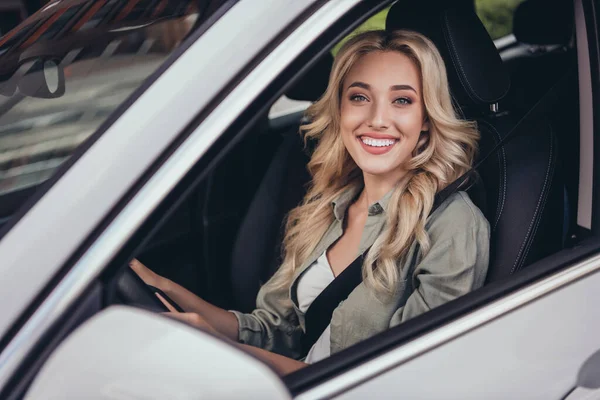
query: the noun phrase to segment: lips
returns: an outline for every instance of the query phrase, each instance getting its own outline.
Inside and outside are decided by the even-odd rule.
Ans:
[[[398,141],[398,139],[392,136],[388,135],[384,135],[372,133],[363,135],[357,136],[357,139],[360,143],[364,150],[371,154],[377,155],[384,154],[390,151]]]

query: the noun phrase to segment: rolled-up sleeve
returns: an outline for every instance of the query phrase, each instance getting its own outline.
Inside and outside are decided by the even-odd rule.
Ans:
[[[457,298],[483,286],[488,267],[489,255],[489,223],[481,216],[477,215],[476,218],[467,218],[468,223],[458,229],[455,228],[438,236],[431,244],[431,250],[417,263],[411,278],[414,289],[403,306],[396,310],[390,321],[390,327],[397,325],[407,320]]]
[[[260,289],[257,298],[257,308],[251,313],[247,314],[232,310],[238,321],[238,338],[239,342],[257,347],[289,357],[297,359],[301,358],[300,345],[300,338],[303,330],[299,327],[298,319],[286,288],[274,289],[267,284]]]

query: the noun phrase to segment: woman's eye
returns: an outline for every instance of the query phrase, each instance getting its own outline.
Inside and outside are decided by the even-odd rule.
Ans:
[[[350,96],[350,100],[353,101],[360,102],[367,101],[367,98],[364,96],[359,94],[355,94],[355,95]]]
[[[403,105],[407,105],[412,104],[412,100],[408,98],[404,97],[400,98],[399,98],[394,101],[397,104]]]

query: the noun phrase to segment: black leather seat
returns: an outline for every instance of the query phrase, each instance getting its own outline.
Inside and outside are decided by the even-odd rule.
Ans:
[[[281,261],[280,247],[283,235],[283,226],[286,215],[291,209],[298,205],[304,196],[310,176],[306,168],[309,158],[299,134],[300,121],[282,134],[282,140],[262,180],[243,220],[233,247],[231,262],[231,277],[233,308],[241,311],[248,312],[254,309],[256,297],[261,284],[267,281],[277,269]],[[332,54],[328,53],[322,57],[305,73],[303,77],[286,92],[288,98],[303,101],[316,101],[326,90],[329,75],[333,62]]]
[[[512,84],[508,95],[505,99],[506,106],[515,111],[525,111],[532,107],[557,81],[572,70],[576,69],[576,53],[574,47],[573,1],[554,1],[550,7],[547,0],[526,0],[516,8],[513,19],[513,33],[518,44],[503,51],[502,57],[510,75]]]
[[[567,242],[571,242],[571,237],[577,232],[577,223],[576,219],[578,199],[579,177],[579,106],[577,59],[574,36],[573,2],[568,0],[553,1],[550,7],[547,0],[527,0],[519,5],[515,11],[513,22],[513,31],[518,44],[502,52],[503,60],[508,69],[512,84],[508,95],[503,101],[505,107],[516,113],[524,113],[530,108],[554,85],[561,80],[568,80],[567,84],[561,86],[565,89],[559,94],[561,101],[556,106],[547,110],[547,115],[557,135],[563,166],[565,186],[566,206],[565,214],[567,218],[565,236]]]
[[[514,130],[512,139],[507,143],[479,169],[484,188],[485,198],[479,202],[492,227],[490,267],[487,278],[488,282],[509,276],[531,263],[562,248],[563,239],[564,187],[556,135],[544,113],[535,113],[522,120],[508,110],[496,110],[497,105],[509,91],[510,79],[493,42],[471,6],[440,2],[437,8],[428,5],[412,5],[408,7],[403,3],[396,3],[389,12],[386,23],[387,29],[411,29],[422,33],[434,42],[443,56],[448,73],[452,95],[466,118],[476,120],[481,134],[480,155],[486,155],[505,135]]]

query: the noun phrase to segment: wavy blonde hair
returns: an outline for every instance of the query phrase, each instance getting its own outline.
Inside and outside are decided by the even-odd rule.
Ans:
[[[394,51],[406,55],[419,70],[424,108],[429,124],[429,131],[419,143],[409,163],[410,176],[397,186],[391,196],[386,213],[386,227],[370,249],[363,264],[363,279],[367,286],[382,294],[390,294],[395,291],[399,277],[398,265],[402,265],[412,244],[416,241],[423,256],[429,251],[430,243],[425,224],[433,205],[435,194],[470,169],[476,152],[479,135],[475,123],[459,119],[452,103],[444,63],[434,44],[422,34],[406,30],[393,31],[371,31],[358,34],[342,46],[334,62],[327,89],[323,96],[307,110],[307,115],[312,122],[300,128],[306,139],[317,139],[318,144],[307,167],[313,179],[302,204],[290,212],[287,220],[283,245],[283,263],[269,284],[282,288],[289,288],[294,273],[309,257],[334,219],[331,202],[349,188],[363,184],[362,172],[346,150],[340,134],[340,105],[343,82],[351,69],[360,58],[368,53]]]

